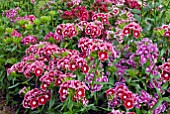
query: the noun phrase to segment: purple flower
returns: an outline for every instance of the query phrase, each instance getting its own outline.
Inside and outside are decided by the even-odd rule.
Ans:
[[[141,55],[141,58],[140,63],[143,64],[147,62],[147,58],[143,55]]]

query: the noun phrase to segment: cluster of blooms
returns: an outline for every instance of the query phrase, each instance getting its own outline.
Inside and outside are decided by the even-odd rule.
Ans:
[[[20,34],[17,30],[13,30],[11,34],[12,37],[17,37],[18,38],[22,36],[22,34]]]
[[[84,104],[82,105],[87,105],[88,103],[88,101],[85,97],[85,90],[88,90],[88,88],[85,84],[84,82],[80,82],[79,80],[70,80],[63,82],[60,86],[59,92],[60,94],[60,100],[63,102],[66,100],[68,95],[71,95],[72,96],[72,100],[75,101],[81,102]]]
[[[66,19],[70,19],[77,18],[82,21],[87,21],[89,17],[89,12],[87,11],[85,6],[77,6],[76,8],[72,8],[72,11],[64,11],[63,15],[62,13],[62,18]]]
[[[147,107],[152,108],[158,101],[159,96],[157,94],[153,95],[155,96],[153,97],[148,93],[144,90],[143,89],[140,93],[140,95],[136,95],[136,99],[137,103],[136,107],[139,108],[141,108],[142,103],[144,106],[149,106]],[[160,113],[165,111],[168,107],[168,104],[165,100],[163,103],[152,111],[153,114],[160,114]]]
[[[130,6],[130,8],[140,9],[140,5],[137,0],[125,0],[125,3]]]
[[[85,59],[79,56],[79,52],[75,50],[70,50],[62,49],[55,45],[47,42],[41,42],[38,44],[32,45],[26,50],[26,54],[22,60],[22,61],[18,63],[13,65],[9,70],[8,73],[13,72],[17,72],[22,73],[26,76],[25,77],[29,78],[33,75],[40,78],[39,79],[41,83],[42,81],[41,88],[42,91],[46,91],[47,87],[54,82],[54,86],[60,86],[60,92],[59,90],[61,102],[62,101],[63,102],[67,95],[72,93],[67,92],[67,93],[64,92],[66,87],[69,91],[74,91],[75,95],[73,96],[74,100],[76,100],[81,101],[85,106],[88,102],[88,101],[85,97],[85,89],[88,89],[84,83],[74,80],[67,81],[67,80],[75,77],[76,76],[70,73],[63,74],[64,71],[62,72],[61,68],[68,69],[72,71],[77,70],[75,69],[79,68],[86,74],[87,74],[89,70],[89,66],[87,64]],[[30,104],[32,108],[32,109],[36,108],[39,104],[37,100],[34,95],[33,100],[29,101],[25,97],[24,103],[24,107],[27,107],[28,102],[32,102]],[[59,55],[56,57],[53,55],[55,54]],[[30,95],[27,92],[26,96]],[[45,104],[46,99],[45,101],[41,101]],[[47,63],[48,61],[48,66],[45,62]],[[40,96],[41,92],[39,95],[38,96]],[[38,98],[37,95],[35,96]],[[32,99],[31,95],[29,98],[31,97]],[[67,55],[62,55],[65,54]]]
[[[154,28],[154,30],[158,30],[160,32],[162,30],[166,31],[164,33],[165,38],[166,37],[170,37],[170,25],[163,25],[160,27]]]
[[[123,111],[112,109],[112,112],[108,113],[109,114],[123,114]],[[132,114],[137,114],[134,112],[127,112],[124,114]]]
[[[151,72],[153,76],[154,75],[157,75],[158,73],[158,68],[155,64],[155,62],[156,62],[159,55],[158,50],[157,44],[153,44],[152,41],[147,38],[143,38],[142,41],[139,41],[135,44],[137,44],[137,48],[136,55],[139,55],[140,57],[140,64],[142,65],[147,62],[148,59],[150,63],[150,64],[148,67],[147,65],[146,72]]]
[[[52,70],[48,72],[46,71],[44,74],[39,80],[42,82],[41,87],[42,90],[46,90],[49,85],[53,83],[54,83],[54,86],[60,86],[64,81],[68,79],[75,78],[76,76],[70,73],[63,74],[61,71],[57,70],[53,70],[52,72]]]
[[[93,3],[92,7],[94,11],[107,12],[108,12],[108,8],[107,8],[109,4],[106,4],[107,1],[101,0],[97,0]]]
[[[119,11],[117,7],[113,7],[113,15],[115,15],[119,14],[119,15],[115,23],[116,25],[114,34],[114,38],[116,38],[119,43],[122,43],[124,38],[124,36],[128,36],[131,32],[131,28],[133,30],[133,34],[135,38],[136,37],[138,38],[140,35],[140,31],[141,33],[142,29],[139,24],[135,23],[136,19],[133,16],[133,15],[130,11],[122,10]],[[123,25],[124,27],[122,30],[122,27]],[[129,24],[130,28],[128,26]],[[126,24],[129,23],[128,25]],[[125,27],[124,25],[126,25]],[[125,17],[127,18],[124,18]]]
[[[160,114],[166,111],[169,106],[168,107],[168,102],[164,101],[164,102],[152,111],[152,114]]]
[[[150,107],[151,108],[156,104],[158,100],[157,99],[158,97],[155,93],[155,97],[153,97],[148,93],[144,90],[143,89],[140,93],[140,95],[136,95],[136,99],[138,103],[137,103],[136,107],[139,108],[141,108],[141,104],[145,105],[146,107],[146,105]]]
[[[87,21],[89,16],[88,11],[87,11],[85,6],[77,6],[77,7],[72,9],[72,11],[73,15],[74,15],[80,19],[82,21]]]
[[[18,7],[16,8],[4,11],[2,14],[2,16],[6,16],[11,22],[15,22],[17,17],[18,17],[18,11],[21,9]]]
[[[130,23],[124,27],[122,32],[124,36],[125,35],[129,35],[131,32],[132,29],[133,31],[133,35],[136,39],[137,38],[140,36],[140,31],[141,33],[142,29],[138,23],[133,22],[131,23]]]
[[[37,41],[37,37],[29,35],[30,36],[27,36],[22,39],[22,43],[25,45],[32,44],[30,43],[35,44]]]
[[[50,32],[43,38],[46,40],[47,40],[51,38],[52,38],[57,41],[59,41],[63,38],[62,37],[61,35],[58,35],[52,32]]]
[[[67,37],[71,38],[77,35],[78,33],[75,26],[73,25],[75,24],[66,23],[68,24],[61,24],[57,26],[56,30],[56,34],[60,36],[61,37],[62,36],[63,37]]]
[[[96,52],[96,51],[98,52],[98,56],[101,61],[103,62],[108,59],[110,53],[111,54],[114,56],[116,56],[115,52],[111,43],[105,42],[102,40],[98,39],[94,39],[84,38],[84,37],[80,39],[78,45],[79,48],[81,48],[82,52],[86,54],[84,55],[88,55],[92,52]]]
[[[95,20],[101,19],[103,24],[109,24],[109,16],[111,15],[102,13],[96,13],[98,14],[94,14],[92,18],[93,22]]]
[[[115,5],[119,5],[119,6],[124,4],[125,2],[125,0],[101,0],[104,2],[109,3],[113,3]]]
[[[152,89],[157,88],[158,89],[161,94],[162,92],[162,96],[165,92],[162,88],[162,85],[163,83],[161,79],[162,78],[157,78],[159,79],[150,79],[152,80],[148,82],[148,87]]]
[[[27,20],[29,24],[33,24],[34,20],[36,20],[36,17],[33,15],[27,15],[29,16],[19,17],[21,16],[17,17],[16,21],[17,20],[18,21],[23,20]]]
[[[115,88],[108,89],[106,92],[107,97],[109,106],[112,108],[121,104],[122,100],[124,103],[124,107],[125,105],[126,109],[130,109],[134,108],[134,107],[136,104],[136,99],[134,94],[129,90],[128,89],[126,85],[122,83],[117,83]]]
[[[24,72],[25,75],[28,79],[33,72],[36,76],[39,76],[43,74],[44,70],[45,69],[52,70],[57,69],[61,70],[62,69],[66,69],[71,71],[75,71],[75,70],[80,68],[83,72],[85,74],[87,74],[90,68],[87,64],[86,60],[83,58],[79,56],[79,52],[75,50],[68,50],[60,48],[57,46],[56,45],[45,42],[40,42],[39,44],[33,45],[32,45],[27,49],[26,54],[27,54],[22,60],[22,61],[17,64],[13,65],[9,70],[9,72],[13,71],[17,71],[21,68],[22,68],[20,72]],[[58,54],[57,58],[52,56],[54,55],[52,54]],[[44,64],[46,63],[43,62],[49,62],[48,66]],[[63,54],[67,54],[63,56]]]
[[[49,101],[51,99],[51,95],[50,91],[44,91],[40,89],[36,88],[35,88],[31,90],[26,93],[24,97],[23,103],[23,107],[25,108],[29,108],[33,109],[38,107],[40,105],[45,105],[47,101]]]
[[[127,74],[126,73],[127,68],[128,70],[128,66],[129,66],[127,57],[130,57],[131,53],[127,53],[126,58],[122,58],[119,60],[120,61],[115,64],[117,71],[116,69],[116,74],[117,74],[119,79],[117,80],[122,81],[123,81],[123,75]],[[135,62],[133,65],[131,62],[131,67],[133,68],[137,67],[136,66]]]
[[[164,81],[170,81],[170,60],[168,59],[169,62],[165,62],[164,64],[160,66],[161,70],[162,70],[161,77]]]
[[[86,75],[85,80],[88,83],[88,87],[89,87],[90,91],[95,92],[101,90],[102,87],[104,86],[102,84],[93,84],[93,82],[108,82],[108,79],[107,76],[102,75],[101,77],[96,76],[97,78],[95,79],[95,75],[97,75],[97,74],[91,73],[91,74],[88,74]],[[94,80],[95,79],[95,80]]]
[[[91,38],[95,38],[100,36],[103,28],[103,24],[101,22],[97,21],[95,22],[87,23],[85,30],[85,32],[86,34],[91,36]]]
[[[79,5],[82,1],[83,0],[72,0],[73,5]]]

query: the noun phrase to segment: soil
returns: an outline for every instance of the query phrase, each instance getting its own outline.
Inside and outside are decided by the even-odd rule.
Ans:
[[[15,114],[15,109],[7,105],[5,99],[3,95],[1,93],[0,98],[0,114]]]

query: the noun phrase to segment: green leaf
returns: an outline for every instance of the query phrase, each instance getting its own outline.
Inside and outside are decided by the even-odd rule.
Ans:
[[[49,108],[49,109],[53,108],[51,107],[54,106],[55,102],[55,96],[54,96],[50,99]]]
[[[116,67],[114,66],[109,66],[108,65],[107,70],[112,72],[112,73],[116,72]]]
[[[132,8],[131,12],[137,14],[141,14],[141,10],[133,9]]]
[[[135,14],[134,13],[134,17],[139,23],[141,21],[141,17],[139,15]]]
[[[62,113],[64,114],[71,114],[69,111],[67,112]]]
[[[169,82],[167,82],[163,84],[162,87],[163,90],[166,90],[169,85]]]

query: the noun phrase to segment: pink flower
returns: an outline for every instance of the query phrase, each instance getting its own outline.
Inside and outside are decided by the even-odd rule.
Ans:
[[[30,104],[32,110],[33,109],[38,107],[38,100],[35,98],[34,98],[30,100]]]
[[[113,89],[109,89],[106,91],[106,95],[114,95],[115,94],[115,90]]]
[[[170,72],[164,71],[163,71],[161,75],[161,78],[166,81],[170,80]]]
[[[140,36],[140,31],[136,30],[134,30],[133,33],[134,37],[137,38]]]
[[[134,107],[134,103],[133,99],[126,99],[125,103],[124,101],[124,107],[125,105],[126,109],[132,109]]]
[[[12,35],[11,33],[12,37],[18,37],[18,38],[22,36],[17,30],[13,30]]]
[[[130,34],[130,28],[129,27],[125,27],[123,30],[123,34],[126,35]]]
[[[82,98],[85,97],[85,89],[83,88],[79,88],[76,93],[76,97],[78,98]]]
[[[84,64],[81,69],[85,75],[86,74],[87,74],[89,70],[89,66],[86,64]]]
[[[44,96],[39,96],[38,99],[38,104],[41,105],[45,105],[47,101],[45,96],[43,95]]]
[[[170,37],[170,31],[166,31],[164,34],[165,37]]]
[[[57,78],[55,82],[56,85],[59,86],[62,84],[62,78]]]
[[[98,52],[99,59],[103,62],[107,60],[108,58],[108,53],[106,52],[99,51],[101,52]]]
[[[43,69],[41,68],[36,68],[34,72],[34,74],[38,77],[43,74]]]

